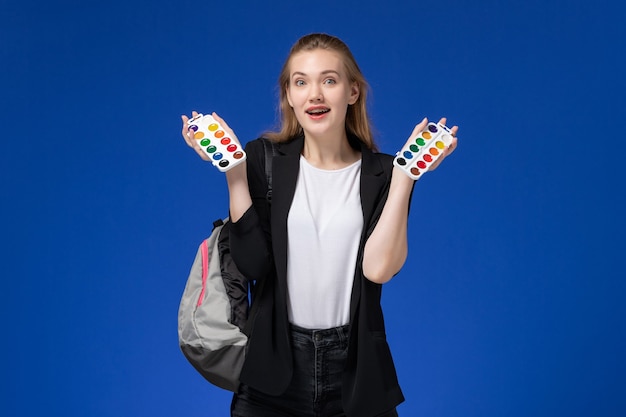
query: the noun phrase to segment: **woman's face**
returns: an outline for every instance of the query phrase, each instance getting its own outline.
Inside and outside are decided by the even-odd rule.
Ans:
[[[345,121],[348,105],[354,104],[359,96],[359,89],[357,83],[349,81],[341,56],[336,52],[320,49],[305,51],[297,53],[291,57],[289,66],[290,78],[286,93],[288,101],[306,135],[319,137],[329,135],[345,136]]]

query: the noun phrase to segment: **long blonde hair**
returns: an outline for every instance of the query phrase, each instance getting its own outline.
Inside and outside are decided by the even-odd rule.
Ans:
[[[376,149],[367,112],[366,103],[368,85],[354,57],[346,44],[338,38],[327,34],[319,33],[314,33],[302,37],[293,45],[283,66],[278,81],[279,91],[281,124],[279,132],[266,132],[265,136],[277,142],[284,142],[302,134],[303,130],[297,120],[294,112],[287,99],[287,93],[290,77],[290,61],[293,56],[302,51],[312,51],[318,49],[330,50],[339,53],[343,59],[349,81],[358,83],[360,94],[355,103],[349,106],[346,115],[346,133],[355,136],[369,149]]]

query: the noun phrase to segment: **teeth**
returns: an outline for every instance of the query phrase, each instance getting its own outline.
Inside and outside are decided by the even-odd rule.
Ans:
[[[307,111],[307,113],[312,114],[320,114],[325,113],[329,111],[329,109],[313,109],[315,110],[311,110]]]

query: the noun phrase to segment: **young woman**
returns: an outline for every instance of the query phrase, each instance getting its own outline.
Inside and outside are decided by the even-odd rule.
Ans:
[[[280,131],[266,135],[275,143],[276,154],[272,161],[273,191],[271,205],[267,200],[264,146],[261,139],[246,144],[247,161],[226,172],[230,200],[231,252],[238,267],[248,278],[265,281],[263,292],[254,301],[260,305],[249,341],[239,392],[234,395],[231,410],[232,416],[347,416],[352,417],[397,416],[396,406],[404,400],[386,339],[380,300],[382,286],[400,270],[407,256],[407,216],[414,181],[392,164],[393,156],[376,153],[366,109],[367,84],[349,48],[338,38],[324,34],[312,34],[300,38],[292,48],[279,77],[282,125]],[[187,131],[187,117],[182,115],[184,140],[204,159],[208,159]],[[426,118],[414,130],[409,139],[413,138],[427,126]],[[214,115],[235,139],[234,134],[222,119]],[[456,138],[444,155],[450,154],[456,146]]]

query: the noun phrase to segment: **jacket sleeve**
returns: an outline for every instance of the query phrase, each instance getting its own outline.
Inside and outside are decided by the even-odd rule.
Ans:
[[[268,185],[265,170],[265,156],[263,144],[259,138],[248,143],[245,148],[247,155],[247,174],[250,193],[252,200],[252,205],[237,222],[232,223],[230,238],[230,244],[232,257],[239,270],[250,280],[259,280],[265,278],[271,269],[273,260],[271,248],[270,217],[270,204],[267,197]]]

